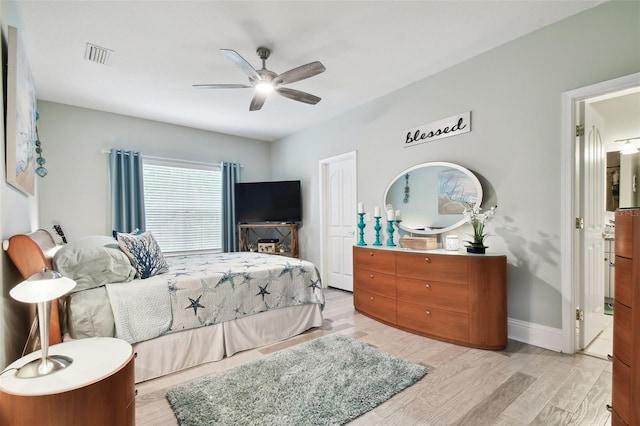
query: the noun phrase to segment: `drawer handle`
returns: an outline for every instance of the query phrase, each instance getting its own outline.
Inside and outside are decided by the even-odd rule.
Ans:
[[[425,286],[427,289],[431,289],[431,285],[429,284],[425,284]]]
[[[370,274],[370,278],[373,279],[374,277],[374,275],[372,274]]]
[[[370,297],[370,299],[373,303],[374,300],[374,297]]]
[[[606,404],[606,409],[610,412],[612,412],[612,406],[610,404]]]
[[[426,313],[427,316],[431,316],[432,314],[430,310],[427,310]]]
[[[372,252],[369,253],[370,256],[374,256],[374,253]]]
[[[425,260],[427,263],[431,263],[431,259],[428,257],[426,257]]]

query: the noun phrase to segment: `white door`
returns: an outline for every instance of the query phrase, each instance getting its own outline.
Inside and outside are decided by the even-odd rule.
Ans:
[[[584,125],[584,134],[579,137],[581,161],[580,173],[581,191],[580,203],[581,215],[584,221],[580,254],[580,275],[579,306],[583,313],[579,325],[580,332],[579,349],[584,349],[605,327],[604,306],[604,243],[603,234],[604,228],[606,163],[605,150],[601,136],[604,129],[604,119],[586,102],[580,102],[580,115],[581,121]]]
[[[353,292],[353,271],[352,248],[356,241],[356,164],[355,153],[334,157],[321,161],[321,169],[324,192],[321,203],[324,214],[323,239],[323,252],[324,260],[323,264],[325,285]]]

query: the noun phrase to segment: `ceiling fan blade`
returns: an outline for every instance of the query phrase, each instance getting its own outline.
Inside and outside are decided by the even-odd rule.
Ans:
[[[260,110],[265,102],[266,98],[267,97],[265,93],[257,92],[253,98],[251,102],[249,110],[252,111]]]
[[[243,88],[252,88],[253,86],[246,84],[195,84],[191,86],[198,89],[222,89]]]
[[[314,105],[318,103],[321,99],[321,98],[311,94],[297,90],[288,88],[277,88],[276,92],[283,96],[293,100],[305,103]]]
[[[318,61],[310,63],[294,68],[279,75],[274,79],[274,84],[287,84],[302,80],[324,72],[327,69]]]
[[[220,49],[221,53],[225,56],[238,67],[251,79],[260,80],[260,76],[254,68],[239,54],[235,51],[230,49]]]

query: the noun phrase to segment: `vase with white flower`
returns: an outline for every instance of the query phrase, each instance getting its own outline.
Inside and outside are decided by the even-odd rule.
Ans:
[[[464,214],[468,222],[472,225],[473,231],[473,241],[467,241],[470,245],[467,246],[467,252],[472,253],[485,253],[487,247],[485,246],[484,241],[488,234],[485,233],[485,224],[494,216],[497,206],[493,206],[488,210],[484,212],[482,208],[478,205],[474,205],[465,209]]]

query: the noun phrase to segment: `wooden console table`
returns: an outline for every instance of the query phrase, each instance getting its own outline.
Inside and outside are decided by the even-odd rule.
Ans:
[[[457,344],[483,349],[501,350],[506,346],[507,336],[506,255],[471,254],[441,250],[420,251],[395,248],[375,248],[354,246],[353,251],[354,273],[354,303],[357,311],[392,326],[421,335]]]
[[[15,369],[34,359],[41,357],[40,351],[29,354],[8,366],[0,376],[0,424],[8,426],[46,425],[55,426],[81,425],[104,426],[116,425],[131,426],[135,424],[134,354],[131,345],[122,340],[111,338],[86,338],[54,345],[49,348],[49,354],[67,355],[74,361],[66,368],[49,375],[32,378],[19,378],[15,376]]]
[[[260,223],[258,224],[238,224],[239,251],[249,251],[249,244],[253,244],[257,248],[258,244],[258,240],[265,238],[278,238],[280,243],[284,243],[288,249],[281,253],[277,250],[269,254],[277,254],[297,258],[299,257],[298,233],[298,223],[282,223],[278,224],[266,223]]]

